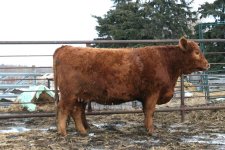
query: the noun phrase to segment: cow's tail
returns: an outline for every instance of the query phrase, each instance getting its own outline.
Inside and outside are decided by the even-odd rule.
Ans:
[[[55,55],[53,57],[53,66],[54,80],[54,85],[55,97],[55,101],[56,107],[59,101],[58,87],[58,83],[57,70],[57,59],[54,57]]]
[[[56,114],[55,118],[56,117],[55,121],[57,122],[55,122],[57,127],[58,129],[58,112],[59,114],[58,110],[59,112],[58,108],[59,98],[58,88],[58,84],[57,69],[57,64],[56,51],[55,54],[53,56],[53,66],[54,80],[54,86],[55,98],[55,102]]]

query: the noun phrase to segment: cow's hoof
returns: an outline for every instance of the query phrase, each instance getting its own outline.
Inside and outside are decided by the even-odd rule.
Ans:
[[[67,137],[67,133],[65,132],[58,132],[58,134],[65,137],[66,135]]]
[[[78,133],[82,136],[87,136],[88,134],[88,132],[87,131],[83,131]]]
[[[85,129],[88,130],[90,129],[90,126],[89,125],[85,125]]]
[[[88,130],[87,130],[83,128],[84,129],[79,129],[81,130],[77,129],[77,130],[80,135],[87,135],[88,134]]]
[[[146,133],[150,136],[153,136],[153,132],[148,132]]]
[[[148,135],[152,136],[154,131],[154,128],[151,128],[147,129],[147,131]]]

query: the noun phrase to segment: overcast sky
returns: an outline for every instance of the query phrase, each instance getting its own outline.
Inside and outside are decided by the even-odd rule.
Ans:
[[[0,16],[1,20],[0,29],[0,40],[92,40],[96,35],[95,29],[96,21],[91,15],[102,15],[106,13],[110,8],[112,4],[110,0],[0,0]]]
[[[103,16],[112,6],[111,0],[0,0],[0,41],[22,40],[35,41],[42,40],[40,41],[51,40],[92,40],[97,37],[97,32],[95,31],[95,27],[97,24],[96,19],[93,18],[92,15]],[[56,47],[60,47],[58,45],[0,45],[0,55],[23,54],[53,54]],[[52,62],[52,59],[48,57],[44,58],[1,58],[0,64],[23,64],[43,66],[51,66]],[[197,9],[198,6],[206,1],[211,2],[215,0],[195,0],[194,8]]]

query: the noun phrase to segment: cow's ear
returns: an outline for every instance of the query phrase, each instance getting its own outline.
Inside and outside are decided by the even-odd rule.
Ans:
[[[180,38],[179,42],[179,46],[183,51],[187,51],[188,43],[186,38],[185,37],[181,37],[183,38]]]

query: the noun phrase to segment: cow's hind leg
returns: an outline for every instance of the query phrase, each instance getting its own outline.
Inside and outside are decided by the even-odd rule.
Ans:
[[[143,109],[145,118],[144,119],[144,123],[147,130],[149,134],[152,134],[154,130],[153,121],[153,117],[155,109],[155,106],[158,99],[159,93],[160,92],[157,92],[153,94],[146,99],[143,104]]]
[[[64,136],[67,134],[66,131],[66,122],[67,120],[71,109],[70,109],[68,104],[67,106],[63,100],[60,100],[58,104],[57,111],[57,127],[58,133]]]
[[[79,132],[82,134],[87,134],[87,130],[88,126],[85,116],[85,106],[87,105],[82,102],[76,102],[74,106],[74,107],[73,111],[71,115],[75,123],[76,127],[76,128],[78,131]]]
[[[86,117],[85,112],[87,103],[83,103],[82,107],[83,107],[81,116],[82,118],[82,122],[86,130],[88,130],[90,128],[86,119]]]

